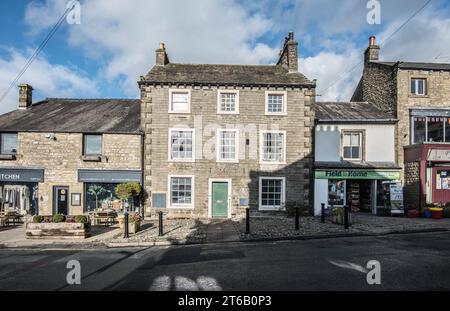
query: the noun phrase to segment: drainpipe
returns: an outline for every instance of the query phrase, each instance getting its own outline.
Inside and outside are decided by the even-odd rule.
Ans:
[[[144,195],[145,187],[145,173],[144,175],[145,169],[145,135],[144,131],[140,130],[141,142],[141,185],[142,189],[140,195],[140,201],[142,209],[142,218],[144,218],[145,214],[145,193]]]

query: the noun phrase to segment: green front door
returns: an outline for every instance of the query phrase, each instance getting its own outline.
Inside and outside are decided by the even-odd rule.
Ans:
[[[213,182],[212,185],[212,217],[228,217],[228,183],[226,182]]]

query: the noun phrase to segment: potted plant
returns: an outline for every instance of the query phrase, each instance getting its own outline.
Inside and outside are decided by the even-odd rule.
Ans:
[[[128,232],[134,234],[140,231],[141,223],[142,220],[138,213],[129,213],[128,216]],[[119,226],[122,231],[124,231],[125,225],[125,219],[124,215],[120,215],[119,218]]]
[[[128,182],[130,183],[125,183],[117,185],[115,189],[116,196],[123,201],[127,201],[128,202],[131,198],[131,209],[133,210],[134,206],[133,204],[134,198],[140,195],[142,189],[140,184],[135,182]]]

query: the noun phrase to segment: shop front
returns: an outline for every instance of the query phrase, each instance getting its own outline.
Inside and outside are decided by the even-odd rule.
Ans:
[[[44,169],[38,169],[6,168],[0,168],[0,212],[16,212],[22,215],[37,215],[39,212],[39,183],[44,182]]]
[[[372,213],[376,215],[403,213],[402,194],[401,184],[397,181],[400,179],[400,169],[393,169],[385,170],[369,168],[331,168],[327,169],[315,169],[314,194],[314,212],[316,216],[321,214],[321,204],[324,203],[327,208],[340,207],[347,205],[351,206],[352,210]]]
[[[129,212],[132,207],[137,212],[142,204],[141,196],[131,198],[130,201],[124,201],[117,195],[116,190],[117,185],[125,183],[137,183],[142,184],[142,171],[138,170],[91,170],[83,169],[78,171],[78,182],[83,183],[84,195],[84,212],[87,212],[101,210],[110,210],[121,211],[126,208]]]
[[[405,147],[405,199],[407,204],[413,209],[422,208],[427,204],[433,204],[444,205],[450,202],[450,145],[435,143],[422,143]]]

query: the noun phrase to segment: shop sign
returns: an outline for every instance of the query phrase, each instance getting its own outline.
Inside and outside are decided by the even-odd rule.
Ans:
[[[430,161],[450,161],[450,150],[431,149],[428,154],[427,160]]]
[[[392,180],[396,180],[400,179],[400,171],[393,171],[371,170],[321,170],[315,172],[315,178],[318,179],[363,179]]]
[[[137,182],[142,183],[142,172],[137,170],[79,170],[78,172],[79,182],[86,182],[109,183],[116,183]]]
[[[43,182],[44,178],[44,171],[40,169],[0,169],[0,182]]]

